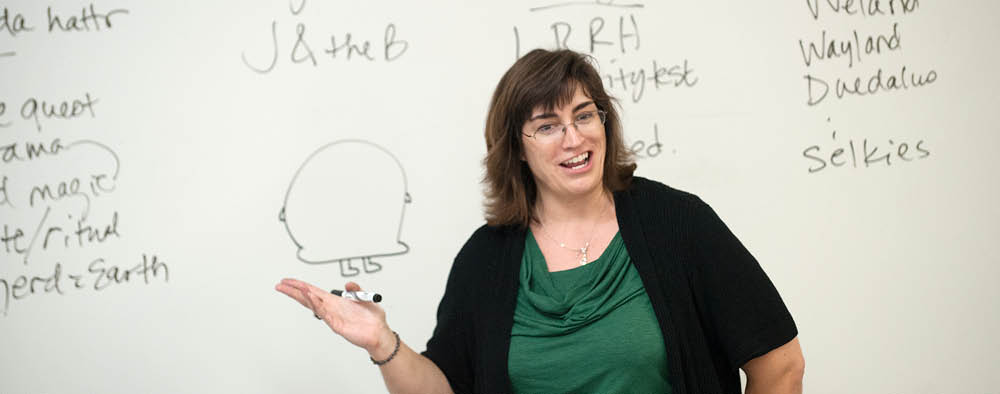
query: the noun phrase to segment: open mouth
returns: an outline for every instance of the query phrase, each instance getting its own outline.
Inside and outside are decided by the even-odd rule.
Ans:
[[[590,161],[591,156],[591,152],[587,151],[564,162],[560,163],[561,166],[568,168],[572,170],[580,169],[586,166]]]

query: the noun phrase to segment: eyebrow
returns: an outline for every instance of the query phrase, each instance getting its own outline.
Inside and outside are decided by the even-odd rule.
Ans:
[[[547,118],[554,118],[559,117],[554,113],[548,112],[544,113],[530,117],[527,122],[530,122],[538,119]],[[573,108],[572,112],[576,112],[590,105],[595,103],[591,100],[592,101],[587,101],[579,104]]]

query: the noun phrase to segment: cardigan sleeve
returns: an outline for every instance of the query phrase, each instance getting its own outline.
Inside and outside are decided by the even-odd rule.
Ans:
[[[727,360],[734,369],[741,367],[748,361],[785,344],[797,336],[797,327],[776,289],[757,261],[722,221],[709,205],[698,199],[694,203],[691,230],[693,253],[688,272],[696,306],[708,335],[712,335],[723,351]]]
[[[451,269],[444,294],[438,308],[437,315],[437,323],[431,338],[427,342],[426,350],[421,353],[435,363],[447,378],[452,389],[456,393],[470,393],[474,386],[471,350],[472,328],[468,326],[471,324],[471,316],[467,313],[468,305],[473,301],[468,299],[469,294],[464,288],[469,279],[462,268],[463,258],[461,251],[456,258]]]

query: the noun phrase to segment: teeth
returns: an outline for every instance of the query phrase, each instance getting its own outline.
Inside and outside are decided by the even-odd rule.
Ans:
[[[577,163],[581,162],[585,160],[589,157],[589,152],[585,152],[563,163],[570,166]]]

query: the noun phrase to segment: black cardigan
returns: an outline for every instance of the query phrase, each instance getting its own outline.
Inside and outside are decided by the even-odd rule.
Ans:
[[[670,384],[676,393],[725,394],[741,392],[738,368],[748,361],[788,342],[797,336],[797,330],[792,318],[773,285],[757,262],[707,204],[694,195],[635,176],[629,189],[613,194],[619,229],[633,263],[639,272],[661,328],[667,351]],[[507,358],[517,294],[519,273],[526,231],[515,227],[492,227],[484,225],[473,234],[455,258],[437,316],[437,325],[424,353],[442,370],[456,393],[498,393],[511,391]]]

